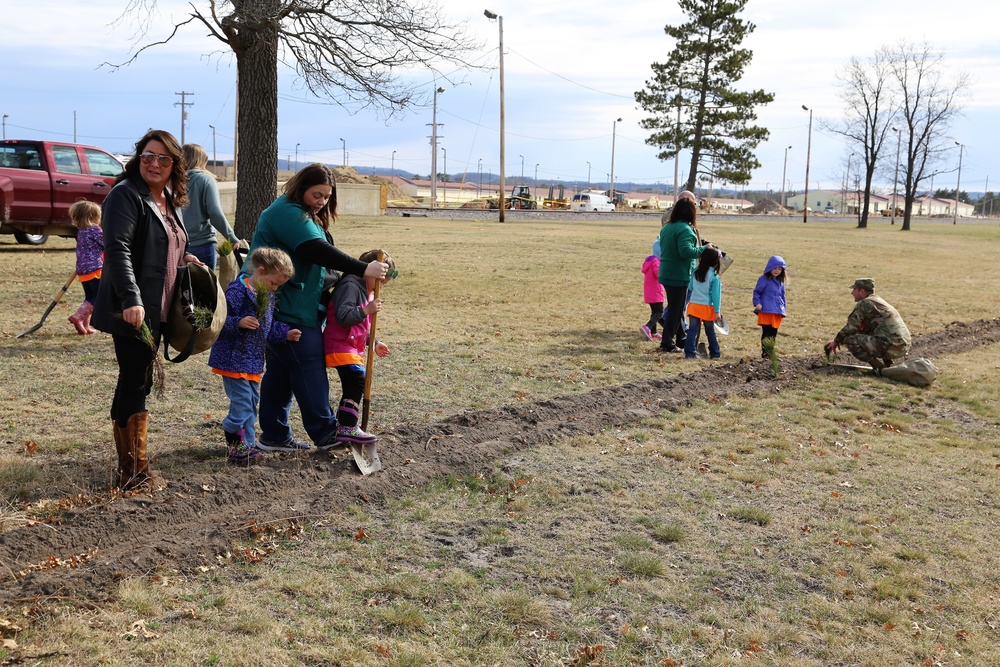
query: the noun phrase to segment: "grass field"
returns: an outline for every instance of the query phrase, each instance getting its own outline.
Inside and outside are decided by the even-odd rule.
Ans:
[[[1000,348],[972,344],[964,352],[933,358],[944,373],[930,389],[918,389],[862,375],[827,375],[780,368],[773,390],[751,397],[695,395],[686,407],[498,457],[476,474],[446,474],[371,503],[331,507],[293,532],[233,545],[229,554],[207,554],[212,566],[193,571],[164,564],[91,597],[10,599],[0,608],[0,629],[9,643],[0,659],[28,664],[367,665],[982,665],[1000,664],[1000,584],[996,547]],[[659,224],[638,221],[508,222],[381,218],[339,221],[333,232],[339,246],[354,254],[381,245],[395,257],[402,277],[384,289],[379,333],[393,351],[375,367],[374,431],[404,424],[431,423],[466,412],[535,402],[759,359],[759,335],[749,297],[769,255],[781,254],[789,264],[789,315],[778,338],[778,358],[817,357],[853,307],[849,286],[856,277],[871,277],[918,337],[959,321],[1000,318],[1000,276],[991,268],[999,231],[994,225],[917,222],[907,234],[878,220],[867,231],[842,223],[722,218],[701,221],[701,233],[736,259],[723,278],[723,309],[732,327],[716,363],[659,354],[638,332],[647,318],[640,269]],[[0,484],[3,531],[63,510],[58,501],[75,494],[100,497],[113,450],[107,415],[115,373],[109,340],[77,337],[66,319],[83,297],[77,284],[35,335],[13,338],[34,323],[73,267],[72,243],[54,239],[40,249],[24,248],[0,236],[0,256],[9,268],[0,280]],[[226,482],[219,430],[205,427],[227,410],[220,384],[199,359],[169,369],[166,397],[152,400],[151,449],[164,454],[160,467],[169,479],[196,470]],[[60,524],[40,523],[37,530],[59,532]]]

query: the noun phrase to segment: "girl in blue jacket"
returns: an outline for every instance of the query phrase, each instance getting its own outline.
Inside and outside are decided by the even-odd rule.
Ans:
[[[786,313],[786,264],[782,257],[776,255],[770,257],[767,263],[763,274],[757,281],[753,296],[754,311],[757,313],[758,323],[762,330],[761,339],[761,357],[767,359],[768,355],[764,347],[764,341],[768,339],[775,339],[779,328]]]

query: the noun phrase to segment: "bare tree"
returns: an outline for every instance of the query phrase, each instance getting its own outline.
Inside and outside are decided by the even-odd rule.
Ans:
[[[903,179],[904,195],[904,212],[901,230],[909,230],[914,199],[921,182],[930,175],[929,171],[945,152],[953,149],[953,142],[946,136],[953,121],[963,108],[960,99],[969,89],[969,77],[965,74],[959,74],[953,82],[944,81],[941,55],[933,52],[927,43],[916,45],[903,41],[894,46],[881,49],[883,56],[890,65],[899,97],[899,121],[905,134],[905,163]]]
[[[420,102],[415,85],[400,80],[400,70],[422,66],[434,70],[441,61],[468,67],[463,56],[477,47],[460,25],[447,24],[435,0],[199,0],[200,7],[192,1],[188,17],[175,23],[168,37],[144,44],[128,61],[111,67],[131,64],[144,50],[171,41],[181,28],[191,23],[200,24],[233,52],[237,60],[239,181],[235,229],[240,236],[251,236],[260,213],[275,199],[277,176],[277,98],[279,61],[296,71],[311,92],[347,108],[372,108],[388,117]],[[151,27],[158,0],[130,0],[121,20],[137,20],[139,40],[144,40]]]
[[[838,77],[841,87],[840,96],[845,106],[845,118],[833,123],[820,121],[824,127],[843,136],[857,148],[864,174],[863,202],[860,202],[859,229],[867,227],[873,179],[882,149],[898,110],[898,103],[894,101],[892,85],[893,80],[891,64],[885,51],[881,50],[866,60],[852,58]]]

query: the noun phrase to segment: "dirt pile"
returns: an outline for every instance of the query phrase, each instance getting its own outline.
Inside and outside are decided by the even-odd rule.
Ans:
[[[821,365],[819,349],[814,356],[781,360],[781,371],[775,378],[766,362],[758,360],[732,363],[681,375],[634,383],[534,403],[463,413],[433,424],[404,424],[380,435],[380,450],[385,470],[369,477],[359,476],[346,449],[278,460],[245,469],[193,475],[170,481],[170,487],[152,496],[92,497],[48,521],[35,521],[0,534],[0,599],[9,604],[48,596],[103,600],[113,596],[122,577],[144,575],[162,568],[191,572],[223,565],[237,539],[247,540],[264,526],[286,526],[291,516],[304,523],[327,516],[331,508],[375,502],[444,475],[476,474],[496,458],[554,440],[635,423],[666,410],[676,410],[696,399],[754,395],[795,385],[811,374],[836,374],[845,370]],[[1000,342],[999,319],[949,325],[943,330],[916,337],[910,356],[935,357]]]
[[[747,213],[758,214],[781,215],[788,215],[791,210],[784,207],[776,201],[768,198],[759,201],[752,207],[746,210]]]
[[[387,196],[389,201],[406,200],[410,198],[398,185],[388,179],[376,176],[366,176],[361,174],[351,167],[338,166],[333,168],[336,179],[338,183],[370,184],[375,185],[387,185]]]

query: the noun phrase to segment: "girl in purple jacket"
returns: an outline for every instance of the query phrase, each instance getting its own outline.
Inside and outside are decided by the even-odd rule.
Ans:
[[[337,370],[342,386],[342,397],[337,412],[338,425],[336,438],[320,448],[324,450],[342,444],[373,444],[377,437],[363,431],[359,425],[359,411],[364,391],[366,372],[364,356],[371,328],[371,315],[381,310],[381,299],[373,296],[376,278],[361,278],[351,275],[344,275],[335,285],[327,311],[327,320],[324,336],[326,366]],[[395,274],[395,262],[386,252],[382,261],[390,266],[385,278],[381,279],[385,285]],[[390,350],[386,344],[376,339],[374,343],[375,354],[380,357],[388,355]],[[359,257],[360,261],[367,263],[378,260],[379,249],[367,251]]]
[[[786,264],[781,256],[771,256],[766,265],[763,275],[758,279],[753,295],[753,302],[754,310],[757,314],[758,324],[762,328],[761,341],[761,356],[766,359],[770,356],[765,350],[764,341],[768,339],[775,339],[779,328],[786,313],[786,299],[785,294],[787,277],[786,272]]]
[[[68,318],[80,335],[94,334],[98,330],[90,325],[91,318],[102,272],[104,247],[100,206],[92,201],[82,200],[74,203],[69,210],[70,218],[78,230],[76,242],[76,272],[85,294],[85,299],[75,313]]]
[[[227,318],[218,338],[211,350],[208,363],[214,373],[222,377],[224,389],[230,401],[229,411],[222,423],[227,445],[227,462],[237,464],[248,464],[263,455],[256,447],[256,424],[260,394],[260,382],[265,363],[265,348],[268,343],[277,344],[300,341],[301,332],[274,318],[274,291],[294,276],[294,267],[288,254],[277,248],[262,247],[252,251],[242,271],[226,288]]]

